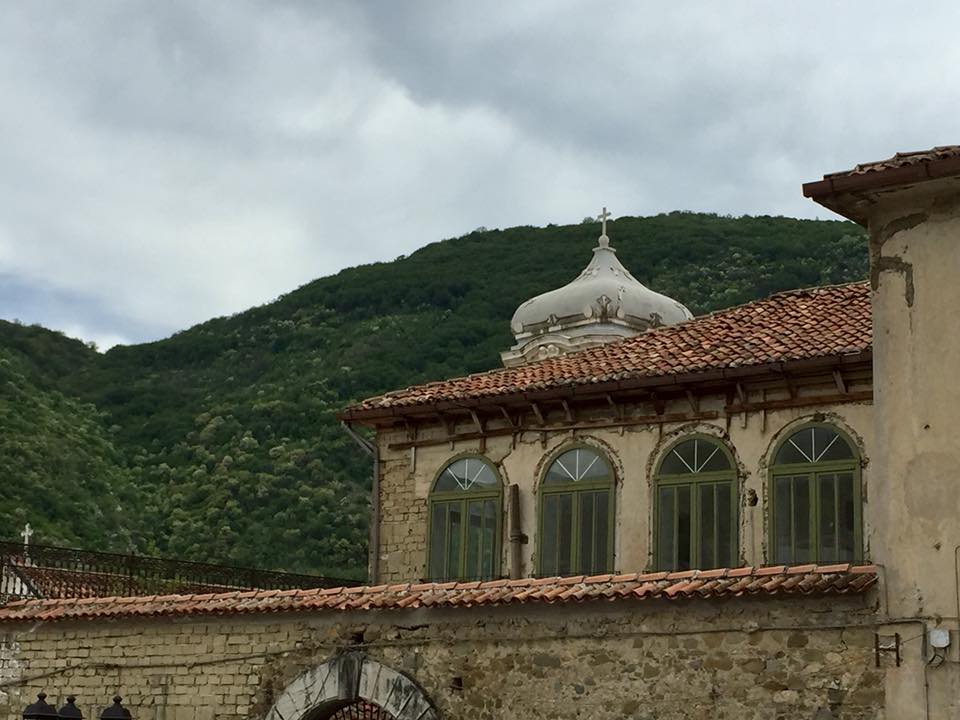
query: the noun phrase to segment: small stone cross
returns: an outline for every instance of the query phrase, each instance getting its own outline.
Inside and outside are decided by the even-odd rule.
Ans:
[[[22,531],[21,536],[23,539],[24,554],[25,558],[29,561],[29,542],[34,533],[29,523],[27,523]]]
[[[611,217],[611,213],[609,213],[606,207],[603,207],[602,213],[597,217],[602,223],[602,230],[601,235],[606,237],[606,223],[608,218]]]

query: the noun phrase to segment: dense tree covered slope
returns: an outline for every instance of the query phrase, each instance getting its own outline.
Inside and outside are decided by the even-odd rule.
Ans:
[[[310,283],[264,306],[198,325],[159,342],[113,349],[102,356],[56,333],[7,323],[0,325],[0,421],[4,435],[0,455],[4,486],[0,501],[4,527],[17,527],[27,518],[42,531],[40,539],[91,545],[123,546],[185,557],[354,576],[364,572],[369,484],[369,462],[336,425],[335,411],[350,401],[396,387],[497,367],[499,351],[510,345],[509,318],[521,301],[571,280],[587,263],[598,232],[596,224],[476,232],[433,244],[396,261],[354,268]],[[866,247],[859,229],[850,224],[767,217],[726,218],[702,214],[676,213],[647,218],[620,218],[608,231],[624,263],[642,283],[680,300],[698,314],[792,288],[849,281],[866,276]]]

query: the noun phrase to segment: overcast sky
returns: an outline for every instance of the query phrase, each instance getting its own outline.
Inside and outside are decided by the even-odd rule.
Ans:
[[[196,322],[245,309],[347,266],[393,258],[436,240],[484,227],[576,222],[608,205],[616,215],[642,215],[674,210],[826,217],[828,213],[800,197],[800,183],[893,153],[959,142],[960,3],[642,2],[395,2],[168,1],[0,2],[0,317],[53,327],[103,346],[160,338]]]

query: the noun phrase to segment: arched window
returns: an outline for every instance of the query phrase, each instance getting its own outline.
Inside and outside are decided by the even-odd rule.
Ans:
[[[771,469],[771,542],[773,562],[787,564],[810,562],[845,562],[859,559],[861,555],[861,521],[859,459],[852,444],[836,428],[826,425],[809,425],[792,433],[778,446]]]
[[[582,446],[566,450],[549,465],[543,480],[540,493],[539,556],[540,576],[595,574],[612,571],[613,561],[614,473],[608,461],[594,449]]]
[[[499,554],[501,491],[501,482],[493,466],[484,458],[473,456],[453,460],[438,475],[429,499],[430,513],[428,566],[430,579],[434,581],[463,580],[489,580],[499,576]]]
[[[657,565],[660,570],[710,569],[731,566],[736,556],[737,531],[736,475],[730,454],[722,444],[713,438],[697,436],[680,440],[665,455],[657,471],[655,497],[655,532]]]

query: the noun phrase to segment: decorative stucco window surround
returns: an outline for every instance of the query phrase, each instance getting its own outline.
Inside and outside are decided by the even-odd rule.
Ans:
[[[429,499],[428,551],[428,576],[431,581],[465,580],[488,580],[501,577],[500,557],[502,482],[493,464],[481,455],[466,455],[448,462],[435,477]]]
[[[654,510],[654,531],[656,564],[659,570],[709,569],[732,566],[737,556],[738,510],[736,464],[730,451],[723,442],[708,434],[685,435],[670,446],[660,461],[655,477]]]
[[[769,472],[769,544],[772,563],[794,564],[812,562],[821,563],[859,561],[863,556],[862,539],[861,461],[856,446],[844,432],[834,425],[821,423],[809,423],[791,431],[775,448]]]
[[[613,571],[615,516],[614,512],[616,479],[612,464],[602,451],[590,445],[581,444],[564,447],[547,466],[538,492],[538,572],[539,576],[589,575]]]

